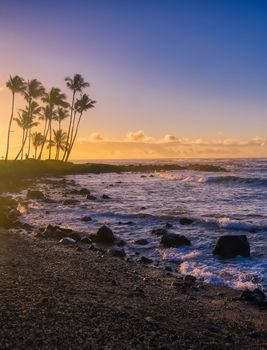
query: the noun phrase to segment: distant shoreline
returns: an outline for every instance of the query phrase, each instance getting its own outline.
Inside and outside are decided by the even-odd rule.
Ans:
[[[219,166],[207,164],[196,164],[180,165],[176,163],[158,164],[143,164],[131,165],[119,165],[99,163],[74,163],[49,160],[51,161],[40,161],[29,159],[30,160],[16,161],[0,161],[0,192],[17,190],[18,187],[24,187],[23,182],[32,180],[36,178],[50,176],[59,176],[81,174],[121,173],[132,172],[143,172],[143,173],[159,171],[179,171],[186,170],[212,172],[225,172],[226,170]]]

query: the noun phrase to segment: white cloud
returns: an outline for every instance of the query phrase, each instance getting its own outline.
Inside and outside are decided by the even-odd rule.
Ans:
[[[170,134],[166,134],[163,138],[162,142],[181,142],[181,139],[176,136]]]
[[[90,136],[90,141],[94,142],[105,141],[105,139],[100,133],[96,132],[94,134],[93,132]]]
[[[139,130],[135,132],[130,132],[127,134],[127,138],[126,141],[133,142],[147,142],[152,141],[152,137],[148,136],[146,136],[143,130]]]

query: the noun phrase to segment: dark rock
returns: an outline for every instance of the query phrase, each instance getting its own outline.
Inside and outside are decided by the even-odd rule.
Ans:
[[[154,229],[152,230],[152,234],[159,236],[163,236],[163,235],[167,234],[167,230],[164,228],[157,228],[159,229]]]
[[[188,282],[193,283],[196,281],[196,277],[191,275],[185,275],[184,277],[184,281]]]
[[[167,233],[163,235],[161,239],[161,245],[162,243],[164,247],[177,247],[185,245],[190,246],[191,244],[190,240],[183,235],[176,234],[172,233]]]
[[[225,259],[228,259],[233,258],[239,255],[243,257],[250,257],[250,248],[246,235],[241,235],[237,236],[231,235],[225,235],[227,236],[222,236],[219,238],[213,251],[213,254],[219,255],[221,257]]]
[[[75,245],[76,243],[77,242],[73,239],[68,237],[65,237],[61,239],[60,242],[61,244],[68,245]]]
[[[192,219],[186,218],[181,218],[179,221],[181,225],[191,225],[194,221]]]
[[[108,227],[104,225],[97,231],[96,237],[96,241],[100,243],[112,244],[114,242],[115,238],[115,237],[111,229]]]
[[[78,203],[79,203],[79,201],[75,199],[67,199],[63,201],[63,205],[74,205]]]
[[[173,225],[169,223],[166,223],[165,227],[168,229],[173,227]]]
[[[88,237],[82,237],[80,241],[80,243],[85,244],[91,244],[92,242],[92,240]]]
[[[97,200],[97,197],[93,195],[87,195],[87,197],[85,197],[89,200]]]
[[[111,197],[105,194],[103,194],[102,197],[102,199],[111,199]]]
[[[34,190],[28,190],[27,195],[27,199],[37,199],[35,200],[45,199],[45,198],[44,194],[40,191]]]
[[[243,291],[241,295],[240,294],[240,299],[243,300],[249,301],[255,303],[259,305],[264,304],[264,303],[266,299],[266,295],[259,289],[257,288],[252,291],[248,290]]]
[[[140,262],[144,264],[149,264],[153,263],[153,260],[148,258],[144,256],[143,255],[140,259]]]
[[[119,247],[126,245],[126,242],[122,239],[117,239],[116,242],[117,246],[121,246]]]
[[[135,244],[142,245],[147,245],[149,242],[145,239],[139,239],[135,241]]]
[[[133,222],[131,221],[125,222],[121,222],[121,221],[116,224],[121,225],[133,225]]]
[[[90,195],[90,191],[88,189],[84,188],[83,188],[79,190],[75,189],[70,192],[70,194],[75,195]]]
[[[78,234],[80,233],[74,232],[71,233],[67,235],[69,236],[67,237],[71,238],[76,241],[80,241],[81,239],[80,235]]]
[[[143,206],[139,209],[141,210],[145,210],[148,209],[144,206]]]
[[[124,250],[125,249],[113,248],[108,252],[113,256],[118,257],[125,257],[126,255],[126,254]]]
[[[81,221],[86,222],[92,221],[92,218],[89,216],[85,216],[81,218]]]

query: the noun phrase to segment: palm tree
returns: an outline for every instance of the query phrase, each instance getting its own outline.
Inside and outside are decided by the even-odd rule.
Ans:
[[[6,162],[8,159],[10,142],[10,138],[11,128],[13,120],[14,112],[15,98],[15,94],[18,93],[23,93],[23,92],[25,88],[25,84],[24,79],[17,75],[16,74],[13,78],[11,75],[6,85],[8,89],[9,88],[11,90],[12,96],[12,101],[11,114],[8,127],[7,141],[7,145],[5,158]]]
[[[49,133],[49,161],[51,158],[51,154],[52,142],[51,144],[52,138],[52,120],[55,115],[55,107],[60,106],[65,108],[69,106],[69,104],[64,100],[66,100],[66,96],[64,93],[63,94],[59,88],[51,88],[51,90],[47,93],[45,95],[41,100],[47,104],[48,121],[48,125],[45,136],[45,141],[47,141],[48,131]]]
[[[72,142],[73,134],[74,131],[75,117],[73,117],[75,98],[76,93],[78,92],[82,93],[82,90],[90,86],[90,84],[84,80],[84,79],[80,74],[76,74],[72,77],[74,78],[68,77],[65,78],[65,79],[67,87],[72,91],[72,97],[71,108],[70,119],[67,136],[67,146],[68,146],[65,151],[63,158],[63,161],[66,157],[68,152],[67,150]]]
[[[56,152],[55,159],[57,160],[59,159],[60,151],[61,150],[65,150],[67,139],[67,134],[65,131],[64,133],[62,129],[58,129],[60,130],[53,130],[54,138],[53,136],[52,145],[56,147]]]
[[[59,106],[56,112],[55,119],[56,120],[58,121],[58,130],[62,129],[61,128],[61,125],[62,121],[69,117],[69,113],[67,109],[60,107]]]
[[[55,118],[55,114],[54,112],[51,116],[50,109],[50,108],[47,104],[45,107],[42,107],[42,112],[40,113],[39,120],[41,120],[45,122],[43,132],[43,142],[41,146],[41,150],[39,154],[38,159],[39,161],[42,157],[42,155],[47,136],[49,129],[49,122],[50,118],[54,119]]]
[[[19,127],[21,127],[23,131],[22,140],[22,144],[19,152],[15,158],[16,161],[19,157],[21,154],[21,159],[23,159],[24,148],[28,137],[29,130],[33,127],[37,126],[38,124],[38,122],[34,122],[30,115],[29,114],[28,110],[21,110],[21,114],[20,112],[18,118],[15,118]]]
[[[40,107],[36,101],[31,101],[30,105],[27,107],[26,108],[27,113],[28,111],[29,118],[33,123],[37,116],[38,117],[39,117],[41,113],[42,107]],[[28,154],[30,157],[31,141],[31,128],[29,129],[28,142]]]
[[[68,150],[67,149],[67,154],[65,160],[66,161],[68,161],[70,155],[77,136],[78,131],[80,123],[83,113],[92,108],[93,108],[96,101],[93,100],[89,98],[90,97],[86,94],[83,94],[80,99],[77,100],[74,107],[76,112],[79,113],[79,117],[75,130],[75,132],[70,145],[67,144]]]
[[[34,146],[35,156],[35,160],[37,156],[37,151],[38,147],[42,145],[44,141],[44,137],[41,132],[35,132],[31,135],[33,146]]]
[[[44,96],[45,92],[45,88],[43,86],[41,82],[36,79],[34,79],[27,82],[24,93],[24,97],[28,104],[28,108],[29,118],[31,119],[32,112],[33,112],[31,108],[33,100],[41,97]],[[31,129],[30,129],[28,134],[29,139],[28,148],[28,155],[30,155],[31,139]]]

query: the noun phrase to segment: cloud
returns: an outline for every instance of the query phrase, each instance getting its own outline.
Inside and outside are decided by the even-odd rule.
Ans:
[[[181,139],[176,136],[170,134],[166,134],[163,138],[162,142],[181,142]]]
[[[94,134],[93,132],[90,136],[90,141],[94,142],[105,141],[106,141],[105,139],[100,133],[96,132]]]
[[[127,138],[126,141],[131,142],[147,142],[152,141],[152,137],[148,136],[146,136],[143,130],[139,130],[135,132],[130,132],[127,134]]]

